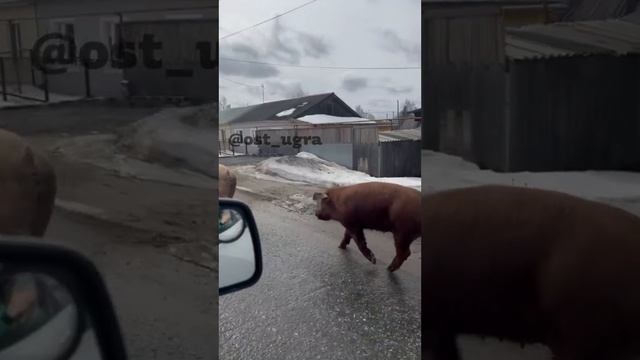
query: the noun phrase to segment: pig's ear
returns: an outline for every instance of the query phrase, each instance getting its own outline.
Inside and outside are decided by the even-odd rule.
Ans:
[[[329,196],[325,193],[321,193],[317,192],[313,194],[313,200],[317,201],[318,200],[323,199],[328,197]]]

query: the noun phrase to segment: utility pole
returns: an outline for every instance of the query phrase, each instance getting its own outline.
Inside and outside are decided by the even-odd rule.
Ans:
[[[396,113],[398,121],[400,119],[399,112],[399,100],[397,100],[397,111]]]
[[[262,100],[263,104],[265,102],[264,95],[264,84],[261,84],[262,92]]]

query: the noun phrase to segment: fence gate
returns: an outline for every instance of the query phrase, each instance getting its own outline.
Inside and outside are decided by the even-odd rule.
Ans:
[[[42,102],[49,102],[48,81],[46,75],[36,68],[32,62],[30,44],[26,41],[21,28],[22,22],[11,20],[0,20],[0,91],[1,99],[6,102],[13,98]]]
[[[353,169],[359,171],[364,172],[372,176],[379,176],[380,172],[380,163],[378,139],[378,130],[376,126],[366,127],[355,127],[352,129],[353,151]]]

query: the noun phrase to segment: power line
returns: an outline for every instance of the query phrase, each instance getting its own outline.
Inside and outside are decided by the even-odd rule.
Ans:
[[[258,88],[258,87],[262,89],[262,99],[263,103],[265,102],[264,89],[264,84],[258,85],[259,86],[254,85],[250,85],[239,82],[227,78],[223,78],[221,79],[226,80],[236,84],[248,87],[254,87]]]
[[[302,65],[282,64],[263,62],[247,60],[228,58],[224,57],[220,57],[220,59],[228,61],[246,63],[282,67],[300,68],[309,69],[314,69],[337,70],[414,70],[421,69],[421,67],[355,67],[331,66],[312,66]]]
[[[262,87],[262,85],[250,85],[246,84],[236,81],[232,80],[228,78],[220,78],[222,79],[226,81],[227,81],[240,85],[248,87]]]
[[[226,35],[219,38],[219,40],[223,40],[230,37],[242,32],[246,31],[268,22],[276,19],[297,10],[317,1],[319,0],[312,0],[308,2],[298,6],[283,13],[250,26],[236,31]]]

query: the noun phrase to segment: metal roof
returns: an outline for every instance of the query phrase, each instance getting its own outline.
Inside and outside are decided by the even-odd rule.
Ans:
[[[265,120],[274,120],[290,118],[297,118],[308,114],[307,111],[327,99],[332,98],[337,99],[337,103],[342,103],[346,111],[351,113],[352,116],[358,117],[360,116],[334,93],[325,93],[321,94],[264,103],[240,108],[234,108],[221,111],[219,115],[221,124],[251,122]],[[293,112],[278,116],[278,114],[288,110],[293,110]]]
[[[569,10],[562,20],[565,21],[581,21],[602,20],[622,17],[634,11],[638,7],[639,0],[571,0],[570,3]]]
[[[533,25],[516,28],[507,28],[505,36],[506,54],[510,59],[519,60],[558,57],[583,56],[601,54],[608,54],[620,56],[632,53],[640,54],[640,22],[633,22],[631,18],[625,18],[615,19],[559,23],[544,25]]]
[[[405,141],[409,140],[410,141],[421,141],[421,128],[414,128],[412,129],[408,129],[388,131],[380,132],[378,136],[379,142]]]

